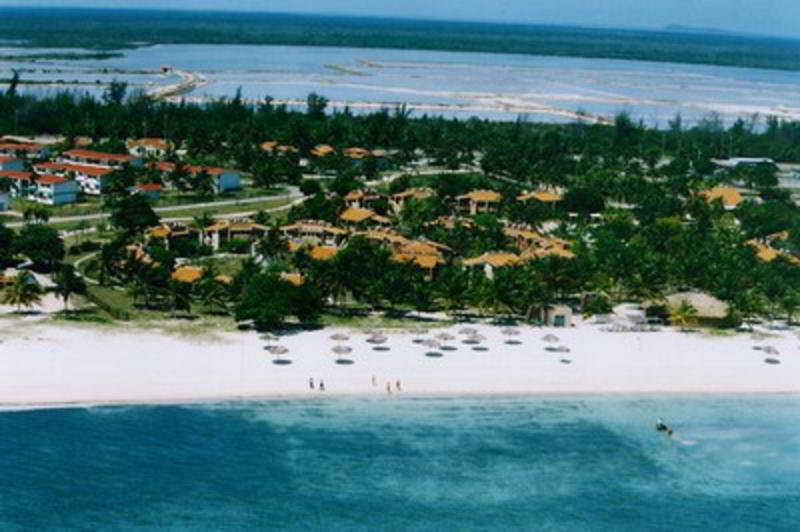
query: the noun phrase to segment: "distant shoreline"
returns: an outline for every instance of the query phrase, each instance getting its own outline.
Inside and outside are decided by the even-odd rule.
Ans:
[[[562,57],[578,57],[699,64],[795,71],[800,70],[800,39],[708,32],[632,29],[433,20],[388,19],[384,18],[217,11],[196,11],[188,18],[185,11],[115,9],[9,7],[4,10],[4,17],[0,22],[0,34],[7,46],[39,48],[82,48],[103,52],[127,49],[154,44],[232,44],[326,46],[360,48],[500,53]],[[43,17],[42,11],[59,15]]]

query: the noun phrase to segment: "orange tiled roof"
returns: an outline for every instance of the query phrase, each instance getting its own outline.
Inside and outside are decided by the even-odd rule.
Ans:
[[[502,199],[502,195],[496,191],[488,190],[475,190],[463,195],[457,197],[456,199],[460,200],[464,199],[468,199],[472,201],[489,202],[500,202]]]
[[[312,248],[310,252],[310,257],[315,260],[322,261],[326,261],[331,259],[338,253],[338,249],[333,246],[317,246]]]
[[[291,273],[283,272],[279,275],[281,279],[292,284],[296,286],[302,286],[305,282],[305,278],[301,273],[297,272]]]
[[[124,162],[129,162],[134,160],[133,156],[94,151],[90,150],[74,149],[64,152],[65,155],[72,157],[88,158],[107,161]]]
[[[204,267],[194,266],[181,266],[172,273],[172,279],[182,282],[191,283],[195,282],[201,278],[205,272]]]
[[[545,191],[536,191],[523,194],[517,197],[517,200],[522,201],[526,201],[532,199],[542,202],[551,203],[558,202],[563,200],[563,195],[558,193],[551,192]]]
[[[464,260],[462,265],[469,266],[485,265],[488,264],[494,267],[500,267],[518,265],[521,261],[520,257],[513,253],[509,252],[487,252],[479,256]]]
[[[323,157],[332,153],[336,151],[332,146],[325,144],[321,144],[314,147],[310,152],[311,155],[318,157]]]
[[[418,255],[402,253],[396,253],[392,255],[392,260],[396,262],[413,262],[418,266],[427,269],[433,269],[439,264],[444,262],[442,258],[436,255]]]
[[[171,143],[165,139],[161,138],[143,138],[139,139],[133,139],[126,142],[127,147],[131,147],[142,146],[152,147],[165,150],[169,149]]]
[[[371,154],[370,150],[364,148],[358,147],[351,147],[343,150],[344,155],[349,158],[354,159],[363,159]]]
[[[705,197],[707,202],[711,202],[717,199],[721,199],[725,207],[733,208],[739,205],[744,200],[738,190],[732,187],[715,187],[711,189],[703,191],[700,194]]]
[[[362,222],[368,219],[374,218],[376,215],[374,212],[368,209],[357,208],[353,207],[354,208],[349,208],[340,214],[339,218],[344,221],[356,223]]]

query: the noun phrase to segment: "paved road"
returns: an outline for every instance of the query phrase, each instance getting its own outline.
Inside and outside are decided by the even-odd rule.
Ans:
[[[153,209],[156,213],[176,212],[201,208],[213,208],[222,206],[239,205],[244,205],[266,201],[275,200],[294,200],[303,198],[301,193],[294,188],[286,194],[274,196],[263,196],[231,200],[227,200],[212,202],[196,203],[184,205],[159,207]],[[49,223],[75,222],[84,221],[93,221],[102,220],[108,217],[108,213],[94,213],[96,214],[55,217],[49,218]],[[9,227],[21,227],[25,222],[12,222],[5,224]],[[170,220],[168,217],[164,220]]]

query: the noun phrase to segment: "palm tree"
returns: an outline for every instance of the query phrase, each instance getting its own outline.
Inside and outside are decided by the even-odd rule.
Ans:
[[[82,277],[76,274],[73,264],[62,264],[59,270],[54,276],[55,287],[53,291],[64,301],[64,306],[65,312],[68,308],[68,303],[71,296],[75,294],[84,294],[86,291],[86,284]]]
[[[679,305],[671,310],[669,319],[671,324],[675,325],[679,325],[682,330],[690,327],[697,323],[697,318],[698,310],[684,298]]]
[[[18,313],[23,306],[27,308],[41,304],[41,287],[31,273],[26,271],[22,271],[17,275],[12,284],[6,287],[2,295],[2,303],[10,305],[16,305]]]

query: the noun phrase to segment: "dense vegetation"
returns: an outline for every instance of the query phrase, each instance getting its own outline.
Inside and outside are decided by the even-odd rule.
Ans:
[[[146,43],[261,44],[439,50],[628,59],[795,70],[800,70],[800,41],[786,39],[678,32],[598,29],[536,25],[523,25],[290,15],[256,13],[78,9],[27,9],[4,8],[0,24],[0,32],[4,39],[25,41],[31,47],[77,47],[93,49],[119,49]]]
[[[544,305],[588,293],[595,298],[584,308],[607,309],[610,303],[629,299],[658,301],[675,290],[696,289],[711,293],[730,305],[730,323],[759,314],[793,316],[800,307],[800,270],[792,257],[800,248],[800,212],[787,190],[779,188],[774,166],[766,164],[722,170],[710,162],[713,157],[756,156],[785,161],[800,161],[800,123],[741,120],[727,129],[713,116],[687,129],[676,116],[668,130],[652,130],[622,114],[613,125],[509,123],[410,116],[402,107],[359,116],[345,112],[326,114],[326,98],[309,94],[307,112],[295,112],[266,100],[252,107],[235,98],[200,105],[159,103],[138,95],[126,97],[124,86],[114,85],[101,100],[64,93],[45,99],[18,96],[13,89],[0,97],[0,130],[18,133],[67,133],[67,146],[80,134],[99,140],[94,147],[123,151],[125,137],[164,136],[187,149],[184,161],[236,167],[251,172],[255,187],[268,187],[280,182],[301,184],[309,199],[289,212],[289,219],[315,218],[336,222],[343,206],[342,197],[379,173],[381,166],[404,166],[421,160],[450,169],[470,168],[469,174],[409,175],[394,180],[383,192],[396,192],[411,186],[429,186],[437,193],[431,198],[412,202],[393,220],[396,230],[409,238],[425,237],[451,247],[455,256],[429,280],[414,264],[395,262],[386,248],[356,237],[330,261],[318,261],[303,252],[290,253],[276,228],[257,246],[264,263],[247,262],[230,284],[221,284],[211,266],[197,284],[180,283],[170,277],[179,256],[199,257],[208,253],[199,246],[167,249],[152,243],[146,250],[153,263],[131,260],[129,244],[139,241],[142,229],[157,222],[156,215],[141,197],[132,200],[127,191],[137,179],[153,179],[146,171],[122,170],[115,174],[106,202],[118,231],[97,256],[94,275],[104,283],[125,285],[138,305],[173,310],[190,309],[196,302],[215,312],[234,310],[239,317],[272,327],[290,315],[304,321],[316,319],[327,301],[333,309],[355,302],[365,307],[391,310],[480,308],[531,317]],[[519,251],[502,230],[505,224],[556,225],[555,235],[571,241],[574,258],[552,256],[496,271],[493,280],[460,266],[460,259],[495,250]],[[0,259],[11,260],[13,254],[29,257],[42,269],[57,270],[65,251],[41,224],[31,224],[18,233],[0,229]],[[476,187],[501,191],[503,198],[496,213],[474,216],[472,225],[445,230],[428,222],[453,212],[453,198]],[[735,184],[749,193],[735,211],[725,210],[719,201],[708,203],[697,193],[719,184]],[[524,189],[563,189],[565,198],[557,205],[529,205],[515,200]],[[386,158],[368,157],[355,163],[341,154],[352,145],[386,150]],[[788,250],[769,261],[758,258],[754,241]],[[294,146],[298,151],[266,152],[259,147],[268,138]],[[168,179],[177,187],[203,186],[185,179],[179,168]],[[318,144],[331,144],[337,152],[325,157],[312,157],[311,150]],[[287,272],[301,272],[306,280],[301,286],[289,285],[280,276]],[[317,173],[328,177],[314,184],[301,181],[302,174]],[[785,238],[770,237],[785,230]]]

